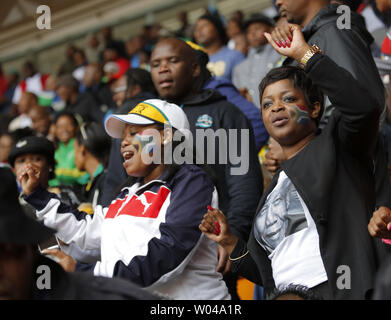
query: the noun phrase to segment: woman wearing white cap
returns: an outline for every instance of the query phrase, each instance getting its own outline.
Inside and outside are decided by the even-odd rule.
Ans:
[[[96,275],[111,277],[122,277],[150,290],[165,294],[174,299],[230,299],[228,291],[220,273],[216,273],[217,261],[217,246],[203,235],[198,228],[208,205],[217,207],[217,197],[212,180],[204,170],[193,164],[175,164],[178,142],[176,136],[183,135],[186,143],[189,124],[185,114],[178,106],[156,99],[142,102],[126,115],[112,115],[106,120],[105,127],[108,134],[115,138],[122,138],[121,151],[124,158],[124,166],[131,179],[127,187],[123,188],[117,198],[106,208],[95,206],[93,217],[63,205],[56,196],[40,188],[37,183],[39,172],[32,166],[19,176],[26,200],[37,209],[36,214],[38,219],[44,221],[45,225],[57,229],[59,238],[66,243],[74,243],[83,250],[100,248],[101,256],[98,262],[91,265],[83,265],[76,262],[61,252],[47,252],[57,255],[66,270],[89,270]]]

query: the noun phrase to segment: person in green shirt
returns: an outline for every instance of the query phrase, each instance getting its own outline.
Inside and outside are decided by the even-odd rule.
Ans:
[[[55,171],[56,178],[49,181],[49,186],[57,186],[68,185],[75,186],[78,184],[84,185],[88,183],[89,178],[88,174],[77,169],[75,161],[75,137],[79,129],[79,125],[77,120],[73,114],[65,111],[58,115],[55,120],[55,135],[57,142],[57,148],[55,152],[55,158],[56,162]]]

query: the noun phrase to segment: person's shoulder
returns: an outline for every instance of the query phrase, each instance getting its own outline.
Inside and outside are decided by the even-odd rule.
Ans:
[[[205,187],[209,185],[212,186],[213,184],[207,173],[204,169],[200,167],[195,164],[182,164],[174,176],[172,180],[172,185],[178,186],[191,180],[197,180],[202,181],[205,185]]]

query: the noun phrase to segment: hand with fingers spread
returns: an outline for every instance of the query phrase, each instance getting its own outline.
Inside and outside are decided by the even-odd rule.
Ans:
[[[311,47],[305,40],[301,30],[300,26],[293,24],[283,24],[283,25],[276,27],[271,34],[265,32],[265,36],[268,41],[273,47],[276,51],[282,55],[287,56],[294,59],[299,62],[301,59]]]
[[[62,251],[58,249],[45,249],[44,251],[43,249],[43,254],[47,255],[51,255],[57,257],[59,260],[58,264],[59,263],[65,271],[70,272],[71,272],[75,271],[76,265],[76,261],[70,256],[66,254]]]
[[[41,172],[38,167],[31,163],[26,165],[24,169],[22,169],[17,178],[21,184],[22,188],[24,194],[28,196],[29,195],[39,186],[40,182],[40,178]]]
[[[209,207],[208,206],[208,210],[199,226],[199,228],[208,238],[217,243],[229,254],[231,254],[237,243],[238,239],[230,230],[227,220],[224,214],[220,210]]]
[[[387,239],[391,239],[391,211],[389,208],[385,207],[380,207],[379,209],[374,212],[372,217],[368,225],[368,230],[371,236],[373,237]]]

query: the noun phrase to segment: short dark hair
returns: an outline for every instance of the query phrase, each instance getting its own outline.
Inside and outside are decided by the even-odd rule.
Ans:
[[[108,156],[110,152],[111,143],[111,139],[105,131],[104,127],[100,124],[95,122],[85,123],[81,126],[79,131],[76,136],[76,139],[80,145],[84,145],[87,150],[95,157],[96,157],[105,167],[108,161]]]
[[[156,90],[152,81],[152,80],[151,76],[149,72],[143,69],[139,68],[132,68],[127,70],[125,74],[127,78],[127,87],[129,88],[135,85],[139,85],[141,88],[142,92],[147,92],[151,93],[156,94]]]
[[[288,79],[291,81],[294,87],[302,90],[306,99],[308,106],[311,107],[314,103],[319,102],[321,107],[318,118],[317,117],[316,121],[318,125],[324,110],[324,95],[320,88],[312,82],[312,81],[301,68],[292,66],[283,66],[270,70],[261,82],[259,86],[260,99],[262,99],[263,93],[267,86],[281,80]]]
[[[54,120],[54,124],[57,124],[59,118],[65,116],[69,117],[72,121],[76,128],[79,128],[80,124],[77,118],[72,112],[67,110],[63,110],[55,115]]]

